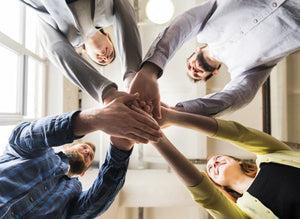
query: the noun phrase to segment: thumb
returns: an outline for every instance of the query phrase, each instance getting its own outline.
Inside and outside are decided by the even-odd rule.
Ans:
[[[139,94],[137,93],[133,94],[130,94],[119,97],[117,101],[122,103],[125,104],[131,102],[132,102],[138,98]]]
[[[155,100],[157,101],[154,101],[153,105],[154,105],[153,113],[155,118],[160,119],[161,119],[162,115],[161,117],[161,104],[159,100]]]

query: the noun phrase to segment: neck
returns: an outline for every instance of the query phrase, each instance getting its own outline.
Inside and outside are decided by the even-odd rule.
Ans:
[[[233,182],[231,183],[230,188],[235,191],[241,194],[242,194],[247,191],[249,187],[250,187],[254,180],[254,178],[252,178],[244,174],[242,174],[238,177],[235,177]]]
[[[210,52],[209,46],[206,46],[206,47],[202,49],[203,55],[210,64],[213,63],[215,64],[213,65],[219,66],[221,63],[222,65],[222,63],[213,57]]]

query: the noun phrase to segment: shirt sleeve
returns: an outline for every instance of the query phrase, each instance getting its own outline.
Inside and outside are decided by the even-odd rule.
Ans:
[[[250,152],[252,152],[258,155],[262,155],[282,150],[293,150],[285,144],[270,135],[258,130],[251,128],[246,127],[236,122],[232,121],[228,121],[217,119],[218,127],[217,134],[213,137],[219,139],[224,140],[233,144]]]
[[[87,92],[98,102],[102,102],[102,97],[113,87],[117,89],[117,85],[109,80],[103,76],[90,64],[79,55],[77,53],[73,47],[63,34],[52,26],[45,22],[41,17],[39,24],[39,33],[41,42],[44,49],[49,59],[61,70],[64,75],[76,85]]]
[[[139,32],[137,25],[136,16],[133,8],[128,0],[114,0],[114,14],[115,18],[113,28],[114,26],[114,31],[116,35],[118,48],[119,53],[121,62],[122,72],[124,72],[124,76],[123,78],[126,88],[128,88],[132,79],[133,79],[141,64],[142,60],[142,51],[141,40]]]
[[[48,117],[31,122],[24,122],[16,126],[13,131],[9,139],[9,143],[6,148],[5,153],[10,154],[14,156],[28,158],[30,159],[39,156],[43,153],[49,149],[49,147],[58,146],[69,143],[73,142],[76,138],[73,133],[72,118],[80,111],[73,111],[75,112],[66,113],[61,115]]]
[[[145,57],[142,63],[149,62],[153,63],[156,65],[163,71],[167,62],[171,59],[179,48],[187,41],[194,37],[201,32],[202,28],[206,22],[212,14],[216,7],[216,0],[209,0],[185,12],[174,19],[169,26],[164,29],[158,36],[152,44]],[[161,77],[162,72],[157,76]]]
[[[90,189],[86,191],[82,192],[78,200],[71,204],[72,207],[69,213],[72,218],[93,218],[102,214],[108,209],[123,186],[125,181],[125,176],[127,171],[129,160],[132,150],[128,151],[124,151],[118,149],[111,144],[107,152],[105,160],[100,170],[97,178]]]
[[[271,71],[273,66],[260,66],[236,75],[224,88],[222,91],[210,94],[202,98],[181,102],[179,104],[183,105],[185,111],[191,113],[203,115],[208,116],[219,116],[222,114],[237,110],[245,106],[252,101],[255,96],[257,92],[269,75]]]
[[[187,187],[191,194],[195,202],[207,209],[210,214],[215,218],[222,219],[236,218],[238,219],[249,218],[237,205],[223,194],[208,178],[206,174],[202,173],[203,179],[200,184],[193,187]]]

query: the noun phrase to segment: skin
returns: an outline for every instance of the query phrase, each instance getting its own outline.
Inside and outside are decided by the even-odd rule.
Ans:
[[[91,60],[100,65],[104,66],[110,64],[114,58],[115,54],[114,53],[114,48],[112,43],[109,38],[109,34],[104,34],[99,31],[98,31],[93,35],[84,41],[84,45],[85,43],[85,49],[82,51],[84,52],[88,55]]]
[[[99,130],[104,132],[112,136],[116,137],[123,138],[137,142],[144,143],[148,143],[149,140],[154,141],[158,141],[161,136],[160,128],[156,121],[152,117],[148,115],[143,115],[130,109],[127,105],[131,104],[138,98],[138,94],[132,95],[127,95],[122,96],[117,98],[103,108],[99,108],[86,110],[79,113],[75,116],[73,121],[74,131],[74,136],[82,136],[88,133]]]
[[[198,54],[203,53],[203,56],[207,64],[212,67],[216,69],[212,73],[213,75],[217,75],[219,72],[218,67],[221,63],[210,55],[209,49],[206,45],[206,47],[202,48],[199,47],[195,49],[194,55],[190,57],[187,61],[187,67],[188,71],[187,73],[190,78],[194,80],[202,80],[206,78],[211,72],[205,71],[201,62],[199,62],[196,58]]]
[[[244,174],[240,166],[240,162],[235,160],[232,158],[227,156],[221,155],[216,155],[211,158],[207,163],[206,168],[207,173],[212,180],[216,183],[222,186],[231,188],[232,189],[242,194],[249,188],[252,183],[254,179]]]
[[[80,174],[78,175],[83,176],[88,168],[92,163],[94,159],[95,155],[95,153],[92,148],[88,145],[83,143],[80,143],[75,145],[70,148],[65,148],[64,150],[65,152],[70,151],[76,151],[80,158],[76,159],[78,160],[76,161],[83,162],[85,167],[88,167]],[[68,175],[72,177],[72,176],[77,175],[69,171]]]
[[[143,66],[132,81],[130,86],[129,91],[132,94],[136,92],[140,93],[140,99],[148,104],[153,106],[152,115],[153,113],[154,118],[159,119],[161,118],[161,106],[159,88],[157,80],[157,77],[161,70],[158,66],[150,62],[145,62]],[[206,77],[209,73],[204,71],[200,63],[195,62],[196,54],[190,58],[187,64],[188,70],[188,75],[193,79],[202,79]],[[211,57],[209,53],[208,47],[204,48],[198,48],[194,51],[198,54],[200,51],[204,53],[204,58],[208,64],[212,66],[217,68],[221,63]],[[219,70],[215,70],[212,74],[217,74]],[[178,110],[183,111],[182,107],[179,107]]]
[[[212,180],[222,186],[226,186],[242,194],[250,187],[254,179],[244,174],[240,167],[240,163],[230,157],[221,155],[216,155],[209,160],[207,164],[207,171]],[[167,127],[173,125],[198,131],[207,135],[208,136],[214,136],[216,133],[218,128],[216,120],[214,118],[188,113],[176,111],[169,108],[162,107],[162,119],[158,120],[159,125],[162,127]],[[192,164],[181,154],[176,149],[164,136],[158,143],[154,143],[154,145],[157,149],[168,162],[171,167],[175,170],[182,180],[187,186],[191,186],[199,184],[201,182],[202,176],[200,172],[196,173],[192,168],[191,172],[182,167],[194,168],[194,165]],[[161,149],[165,147],[165,150]]]

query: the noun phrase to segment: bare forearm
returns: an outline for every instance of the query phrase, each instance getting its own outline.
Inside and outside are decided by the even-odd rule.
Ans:
[[[214,136],[217,131],[218,126],[216,120],[213,118],[208,117],[200,115],[183,112],[175,111],[173,110],[168,113],[167,118],[168,122],[172,125],[174,125],[186,128],[193,129],[193,130],[201,132],[209,136]]]
[[[95,108],[91,110],[89,110],[83,111],[79,113],[74,117],[73,122],[73,130],[74,136],[82,136],[97,130],[100,130],[98,129],[95,123],[96,118],[95,118],[97,113]],[[97,120],[99,125],[99,122],[100,124],[99,118]]]
[[[181,179],[186,186],[194,186],[199,184],[202,180],[202,176],[198,169],[182,154],[176,149],[168,139],[164,136],[161,141],[157,143],[152,143],[168,163],[170,166],[176,173]]]

